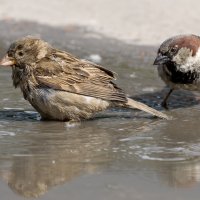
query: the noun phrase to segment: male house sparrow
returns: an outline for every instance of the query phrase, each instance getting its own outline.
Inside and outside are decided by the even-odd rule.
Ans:
[[[42,40],[30,37],[25,37],[11,44],[7,52],[7,55],[0,61],[0,65],[8,66],[12,66],[12,73],[13,85],[16,87],[20,87],[25,99],[29,101],[32,106],[38,111],[43,119],[67,121],[79,121],[83,119],[87,119],[97,112],[104,110],[111,107],[119,107],[136,108],[147,112],[162,118],[169,119],[166,115],[142,103],[133,100],[127,97],[123,90],[118,87],[113,81],[115,77],[114,73],[100,66],[90,62],[81,60],[66,52],[54,48]]]
[[[163,42],[158,50],[157,56],[154,62],[154,65],[158,65],[158,71],[159,75],[164,82],[171,88],[168,93],[164,99],[162,103],[163,107],[167,108],[167,100],[172,92],[176,89],[196,90],[200,90],[200,37],[193,35],[177,35],[179,36],[172,37]]]

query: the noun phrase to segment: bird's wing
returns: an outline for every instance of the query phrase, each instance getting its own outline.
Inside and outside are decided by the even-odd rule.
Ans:
[[[34,75],[37,82],[41,85],[58,90],[61,90],[78,94],[99,98],[106,100],[126,102],[127,100],[125,95],[123,91],[119,88],[112,82],[115,78],[115,74],[113,72],[106,69],[100,66],[90,62],[80,60],[69,54],[65,52],[60,51],[56,51],[52,54],[50,56],[43,59],[38,62],[34,71]]]

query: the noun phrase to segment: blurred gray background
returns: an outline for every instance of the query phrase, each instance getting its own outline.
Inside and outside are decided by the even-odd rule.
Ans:
[[[169,36],[182,33],[189,33],[200,34],[200,20],[199,16],[200,10],[200,1],[196,0],[169,0],[165,1],[161,0],[95,0],[75,0],[71,1],[67,0],[42,0],[38,1],[26,0],[0,0],[0,19],[5,20],[9,20],[13,19],[18,20],[23,20],[34,21],[45,24],[55,26],[65,26],[72,25],[85,26],[93,30],[115,38],[121,39],[131,43],[142,44],[158,44]]]

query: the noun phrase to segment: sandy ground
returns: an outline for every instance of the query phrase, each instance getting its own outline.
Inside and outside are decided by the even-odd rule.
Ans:
[[[0,0],[1,7],[0,12],[0,20],[13,18],[17,20],[26,20],[54,26],[66,26],[70,24],[85,26],[93,30],[104,34],[107,36],[116,38],[136,44],[151,45],[158,44],[168,37],[176,34],[189,33],[200,34],[200,19],[199,15],[200,11],[200,0],[169,0],[165,1],[161,0],[116,0],[75,0],[71,1],[67,0],[41,0],[36,3],[36,1],[28,0],[17,0],[19,1],[11,0]]]

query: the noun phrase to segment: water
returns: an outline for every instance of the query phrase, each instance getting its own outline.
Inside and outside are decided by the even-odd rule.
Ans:
[[[109,110],[98,115],[93,119],[81,123],[71,124],[63,122],[53,122],[41,121],[38,114],[22,97],[21,91],[13,89],[10,77],[11,70],[2,68],[0,72],[0,187],[1,199],[13,199],[36,198],[45,200],[56,199],[77,199],[86,200],[93,199],[97,200],[132,199],[150,200],[161,199],[179,199],[183,200],[194,199],[199,199],[200,173],[200,136],[199,113],[200,105],[198,101],[198,95],[190,92],[178,91],[173,94],[170,100],[170,110],[165,112],[172,116],[173,120],[169,121],[157,119],[143,112],[119,109]],[[118,83],[126,90],[129,95],[161,110],[160,103],[165,92],[164,85],[158,78],[155,70],[151,65],[153,58],[152,52],[156,48],[142,47],[136,47],[109,40],[105,38],[101,41],[85,41],[75,28],[77,45],[69,46],[69,50],[76,52],[81,57],[89,57],[90,53],[83,52],[84,41],[89,49],[95,49],[95,53],[91,51],[91,55],[96,54],[103,59],[101,64],[108,66],[119,74]],[[41,34],[62,48],[63,46],[50,31]],[[2,44],[14,36],[2,36]],[[45,30],[48,27],[38,26],[38,31]],[[62,40],[70,42],[70,34]],[[2,45],[1,56],[6,48]],[[64,30],[56,30],[62,35]],[[106,52],[104,46],[108,45]],[[126,47],[128,51],[124,54]],[[12,28],[8,25],[7,29]]]

